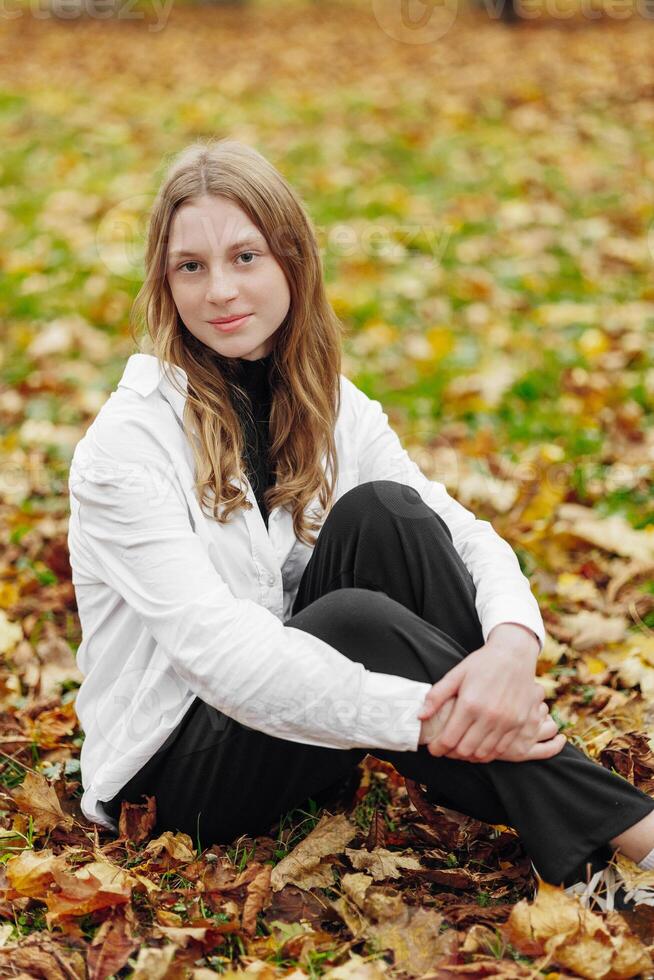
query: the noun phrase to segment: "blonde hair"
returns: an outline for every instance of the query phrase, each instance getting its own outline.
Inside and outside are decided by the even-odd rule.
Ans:
[[[231,400],[246,394],[231,376],[229,358],[222,357],[198,340],[183,324],[173,300],[166,274],[171,225],[176,210],[187,201],[206,195],[220,195],[239,206],[263,235],[286,276],[291,298],[289,312],[273,337],[269,464],[277,483],[266,490],[263,498],[268,509],[278,506],[290,508],[295,535],[311,547],[321,524],[307,520],[306,507],[317,496],[322,510],[330,508],[338,474],[334,429],[340,405],[341,338],[343,329],[326,296],[320,256],[312,224],[298,195],[265,157],[251,147],[231,139],[197,141],[181,151],[168,166],[150,214],[146,246],[144,282],[134,302],[133,315],[144,324],[157,359],[184,369],[188,383],[183,422],[195,458],[195,487],[201,507],[210,507],[211,517],[224,524],[236,508],[252,506],[242,488],[244,441],[241,422]],[[170,372],[165,371],[173,386],[182,391]],[[194,428],[200,438],[196,441],[190,434]]]

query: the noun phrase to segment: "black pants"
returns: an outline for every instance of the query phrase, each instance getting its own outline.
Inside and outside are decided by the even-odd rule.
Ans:
[[[433,756],[421,745],[416,752],[367,749],[339,750],[283,740],[244,726],[197,698],[161,748],[105,807],[117,820],[122,799],[142,804],[142,794],[156,795],[158,830],[182,830],[203,847],[228,842],[241,835],[266,833],[282,814],[350,774],[367,753],[391,762],[400,773],[425,785],[431,801],[493,824],[503,823],[515,828],[542,878],[553,883],[569,882],[588,858],[603,865],[613,852],[606,842],[654,810],[654,800],[568,743],[559,754],[543,761],[474,763]],[[311,632],[368,669],[433,683],[484,642],[474,602],[475,589],[471,576],[454,547],[449,529],[413,488],[393,481],[359,484],[340,498],[327,516],[301,581],[289,625]]]

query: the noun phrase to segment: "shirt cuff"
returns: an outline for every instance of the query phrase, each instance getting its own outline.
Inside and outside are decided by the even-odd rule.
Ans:
[[[427,682],[421,682],[395,675],[367,670],[364,676],[358,714],[356,721],[355,736],[359,747],[378,748],[402,751],[417,751],[422,722],[417,716],[424,704],[425,697],[433,685]]]
[[[539,641],[539,656],[544,646],[545,640],[545,631],[544,624],[539,612],[534,613],[524,610],[516,611],[516,603],[510,601],[501,605],[494,605],[491,614],[484,616],[482,624],[482,634],[485,642],[487,642],[489,634],[495,626],[504,623],[523,625],[533,632]]]

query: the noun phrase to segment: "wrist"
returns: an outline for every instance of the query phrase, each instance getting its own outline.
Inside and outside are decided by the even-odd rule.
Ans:
[[[505,622],[498,624],[490,631],[486,643],[493,648],[500,647],[505,650],[513,651],[522,655],[532,655],[537,661],[540,651],[540,640],[532,630],[522,624]]]

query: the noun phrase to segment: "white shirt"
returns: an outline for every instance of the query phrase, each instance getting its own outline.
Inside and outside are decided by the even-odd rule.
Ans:
[[[165,741],[197,696],[247,726],[290,741],[344,749],[355,747],[416,751],[420,729],[419,712],[430,684],[368,670],[309,632],[285,625],[312,549],[295,538],[289,511],[273,507],[267,529],[248,480],[247,495],[254,508],[240,510],[223,526],[202,511],[194,490],[194,460],[182,423],[185,395],[176,391],[155,356],[139,353],[129,356],[122,379],[75,448],[69,475],[70,513],[68,543],[82,634],[76,660],[84,677],[74,705],[85,735],[81,751],[82,811],[87,818],[115,831],[117,825],[97,804],[113,797]],[[335,499],[362,482],[387,478],[411,485],[444,520],[476,587],[476,606],[484,639],[499,622],[514,622],[530,627],[543,647],[545,632],[538,605],[510,544],[448,494],[443,484],[428,480],[402,446],[380,405],[340,374],[341,405],[334,431],[340,471]],[[168,364],[186,393],[186,373]],[[311,507],[320,521],[316,497]]]

